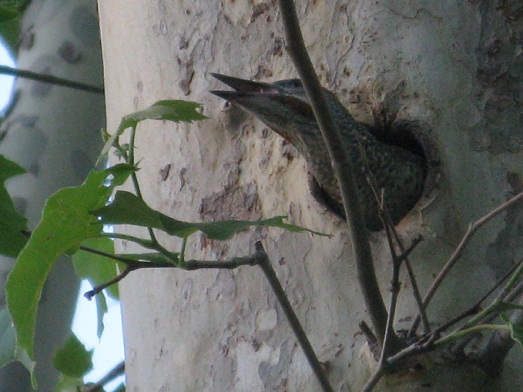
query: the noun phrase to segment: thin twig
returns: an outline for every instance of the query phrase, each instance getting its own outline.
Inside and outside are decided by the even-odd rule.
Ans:
[[[410,261],[408,256],[414,249],[422,240],[422,236],[418,236],[407,249],[405,249],[399,235],[392,224],[391,226],[391,230],[397,244],[401,252],[402,257],[404,254],[404,261],[407,272],[411,285],[413,296],[417,304],[418,308],[419,314],[423,323],[425,333],[430,333],[430,323],[424,307],[422,302],[421,293]]]
[[[445,323],[434,330],[434,334],[438,335],[445,331],[449,328],[465,318],[475,314],[479,312],[482,304],[499,286],[510,277],[519,266],[523,265],[523,259],[516,264],[500,279],[475,303],[463,312],[453,318]],[[480,321],[487,322],[492,319],[488,318],[487,319],[477,320]],[[492,318],[494,318],[498,315],[493,315]]]
[[[290,0],[279,0],[279,6],[282,16],[288,52],[297,70],[307,94],[331,159],[334,173],[338,182],[351,235],[358,280],[371,321],[379,342],[383,342],[388,315],[379,287],[375,273],[368,235],[356,190],[351,161],[343,149],[337,126],[333,121],[320,84],[315,72],[304,43],[297,16],[294,1]]]
[[[140,269],[163,268],[178,268],[187,270],[208,269],[234,269],[244,265],[248,265],[253,266],[259,264],[260,255],[256,253],[253,255],[245,257],[238,257],[223,261],[195,260],[186,261],[183,265],[178,265],[174,263],[162,263],[136,260],[110,254],[91,248],[81,246],[82,250],[95,254],[110,258],[126,264],[124,271],[108,281],[101,284],[90,290],[83,295],[89,300],[103,290],[110,286],[119,282],[130,273]]]
[[[458,341],[472,334],[479,332],[488,331],[507,330],[509,329],[508,325],[502,324],[479,324],[469,328],[460,330],[450,334],[444,337],[440,338],[434,342],[434,347],[440,347],[447,344]]]
[[[400,268],[403,261],[410,267],[408,257],[410,254],[421,241],[421,236],[414,240],[410,247],[406,250],[405,249],[399,235],[395,229],[391,218],[389,212],[384,203],[385,197],[383,188],[379,194],[378,192],[376,182],[368,171],[366,177],[376,200],[379,212],[379,215],[386,233],[393,264],[393,271],[391,281],[391,294],[388,311],[389,313],[388,317],[385,337],[379,361],[381,367],[387,357],[403,348],[403,345],[394,347],[391,343],[391,338],[395,333],[393,326],[396,310],[398,297],[400,290],[399,275],[400,277]],[[414,295],[421,302],[420,294],[417,288],[417,284],[412,269],[410,274]],[[396,243],[401,252],[401,256],[396,253],[394,242]]]
[[[282,287],[271,264],[269,259],[263,248],[262,244],[259,241],[255,243],[256,252],[263,252],[263,257],[260,257],[259,264],[279,302],[300,345],[324,392],[334,392],[326,375],[325,370],[318,359],[307,336]]]
[[[79,248],[82,251],[101,256],[129,265],[136,263],[137,261],[132,259],[121,256],[106,252],[93,248],[81,245]]]
[[[367,343],[372,351],[374,351],[374,347],[378,346],[378,339],[377,341],[376,336],[372,331],[365,321],[360,321],[358,325],[360,327],[361,333],[365,336],[365,340],[367,340]],[[379,357],[376,357],[376,360],[379,360]]]
[[[100,392],[104,391],[103,386],[121,375],[123,375],[125,371],[125,362],[123,361],[118,364],[97,382],[82,389],[82,392]]]
[[[83,83],[57,77],[49,75],[36,73],[26,70],[17,69],[2,65],[0,68],[0,74],[12,75],[18,77],[61,86],[83,91],[104,95],[104,89],[102,88]]]
[[[508,288],[513,286],[515,283],[514,277],[520,277],[523,271],[523,263],[517,265],[517,267],[511,278],[502,292],[492,303],[475,316],[467,321],[463,327],[466,328],[479,322],[492,315],[497,315],[497,308],[502,301],[502,298],[506,298],[509,293]]]
[[[523,192],[522,192],[502,204],[477,221],[470,224],[468,229],[458,246],[433,282],[423,300],[423,308],[426,309],[444,279],[452,268],[460,258],[466,246],[474,234],[477,230],[496,216],[518,201],[523,197]],[[408,335],[411,337],[415,334],[420,321],[420,316],[418,315],[413,323]]]
[[[422,241],[422,235],[418,236],[406,250],[396,229],[384,202],[384,196],[383,191],[379,194],[378,194],[376,182],[371,172],[367,172],[366,179],[377,201],[380,217],[386,230],[389,246],[394,263],[400,263],[404,261],[412,288],[412,292],[418,306],[419,313],[423,322],[425,334],[430,332],[430,324],[427,316],[422,304],[421,294],[415,276],[412,266],[408,257],[419,243]],[[395,241],[401,253],[399,257],[395,251],[394,243]],[[389,312],[393,311],[389,306]],[[395,237],[393,242],[391,236]]]
[[[380,362],[380,367],[383,366],[385,360],[389,355],[398,351],[399,347],[393,347],[391,343],[391,338],[395,333],[393,325],[397,306],[397,300],[400,290],[400,285],[399,281],[401,261],[399,263],[392,239],[390,225],[383,219],[393,263],[393,266],[391,282],[391,295],[389,303],[388,316],[384,341],[383,341],[379,364]],[[380,209],[384,206],[380,203]]]
[[[123,272],[119,274],[115,277],[104,283],[95,287],[91,290],[90,290],[85,293],[84,292],[84,297],[90,301],[93,297],[108,287],[119,282],[124,278],[131,272],[139,268],[140,267],[137,267],[129,266],[125,268]]]

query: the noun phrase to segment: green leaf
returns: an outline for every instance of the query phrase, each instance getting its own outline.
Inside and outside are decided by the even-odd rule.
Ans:
[[[513,323],[511,322],[509,317],[505,314],[501,314],[501,318],[506,322],[509,327],[511,335],[511,338],[518,343],[523,349],[523,323]]]
[[[54,388],[53,392],[77,392],[82,391],[82,388],[84,388],[85,384],[83,381],[83,378],[76,378],[63,375],[60,375],[58,379],[57,383]],[[100,390],[100,392],[104,392],[104,390]]]
[[[194,102],[179,100],[162,100],[155,103],[148,108],[144,110],[133,113],[123,117],[121,122],[116,132],[107,140],[103,149],[100,155],[101,157],[105,156],[114,143],[122,134],[128,128],[136,127],[139,122],[145,120],[159,120],[177,122],[193,122],[208,118],[200,113],[201,105]]]
[[[519,343],[519,345],[523,347],[523,324],[521,323],[518,324],[510,323],[509,324],[512,339]]]
[[[8,49],[11,56],[15,57],[19,45],[20,39],[21,21],[23,16],[22,12],[28,0],[0,0],[0,36],[4,45]]]
[[[499,313],[511,310],[523,310],[523,305],[517,303],[509,302],[500,302],[495,305],[495,310]]]
[[[123,383],[119,385],[113,392],[124,392],[126,391],[125,384]]]
[[[132,193],[124,191],[118,191],[115,196],[114,200],[108,205],[92,212],[99,217],[104,224],[128,224],[159,229],[171,235],[183,238],[185,238],[197,231],[203,232],[209,239],[224,240],[228,239],[238,232],[252,226],[278,227],[289,231],[298,232],[308,231],[320,235],[325,235],[297,226],[288,224],[283,222],[284,216],[279,216],[264,220],[258,221],[240,221],[234,220],[215,222],[193,223],[185,222],[174,219],[152,209],[141,199]]]
[[[44,207],[43,216],[41,221],[20,253],[6,283],[7,304],[17,332],[18,346],[25,350],[31,359],[34,360],[34,337],[37,308],[44,284],[51,269],[57,259],[61,254],[77,250],[83,240],[102,235],[103,224],[89,212],[105,205],[115,186],[121,185],[135,169],[127,165],[118,165],[100,172],[91,172],[83,184],[77,187],[64,188],[58,191],[48,199]]]
[[[18,17],[7,20],[0,24],[0,35],[7,50],[13,59],[16,55],[17,51],[20,40],[20,34],[22,19],[19,15]]]
[[[115,261],[104,256],[95,254],[81,250],[74,255],[72,259],[76,275],[82,279],[87,279],[93,287],[98,286],[116,277],[118,273]],[[93,238],[82,242],[82,246],[110,254],[114,254],[114,244],[112,240],[104,237],[105,238]],[[118,285],[112,285],[106,289],[109,295],[114,299],[118,299]]]
[[[103,322],[105,314],[107,314],[108,310],[107,301],[104,293],[100,293],[95,296],[95,301],[97,313],[97,336],[100,340],[104,330],[104,322]],[[87,298],[84,299],[87,300]]]
[[[4,6],[0,6],[0,23],[3,23],[11,20],[18,17],[20,15],[18,11],[14,9],[5,7]]]
[[[156,102],[147,109],[130,114],[124,117],[119,128],[124,128],[135,127],[140,121],[147,120],[159,120],[177,122],[192,122],[206,119],[207,117],[203,115],[198,111],[201,107],[201,105],[194,102],[179,100],[162,100]]]
[[[85,347],[73,333],[65,343],[64,346],[56,351],[53,358],[53,364],[57,370],[58,370],[63,374],[70,377],[79,378],[83,376],[92,369],[92,358],[93,350],[87,351]]]
[[[27,238],[22,234],[21,230],[27,230],[27,220],[15,209],[14,204],[5,187],[5,181],[12,177],[25,173],[25,170],[17,164],[0,155],[0,234],[0,254],[12,257],[16,257],[27,242]]]

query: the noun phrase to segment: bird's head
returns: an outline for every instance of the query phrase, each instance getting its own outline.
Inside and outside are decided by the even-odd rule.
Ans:
[[[296,79],[283,80],[271,83],[256,82],[213,73],[212,76],[236,90],[234,91],[211,91],[211,93],[220,97],[254,115],[283,137],[297,146],[301,145],[301,140],[296,140],[300,133],[312,128],[317,128],[316,121],[305,91],[300,80]],[[300,131],[296,132],[298,126]]]

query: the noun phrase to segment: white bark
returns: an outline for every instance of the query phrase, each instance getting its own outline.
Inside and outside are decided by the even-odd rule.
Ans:
[[[27,174],[11,179],[8,184],[8,189],[21,211],[28,219],[30,229],[34,228],[39,221],[46,198],[60,188],[80,184],[93,166],[101,147],[100,128],[104,125],[103,96],[19,78],[15,85],[15,101],[11,110],[2,124],[2,139],[0,143],[0,153],[17,162],[27,170]],[[17,58],[17,66],[22,69],[94,85],[99,87],[103,85],[98,28],[96,14],[96,2],[81,0],[64,2],[63,1],[33,1],[25,14],[22,29],[23,38]],[[59,375],[52,363],[53,352],[61,346],[69,335],[78,292],[79,284],[69,259],[63,257],[55,266],[46,284],[38,314],[35,344],[37,364],[35,370],[41,391],[52,391]],[[0,390],[12,392],[31,390],[29,374],[19,363],[12,363],[0,370]],[[0,279],[2,286],[12,265],[12,260],[0,257]],[[0,302],[5,304],[3,289]]]
[[[374,366],[356,324],[366,318],[355,276],[345,224],[336,219],[312,198],[307,186],[306,165],[294,150],[260,123],[239,112],[222,112],[223,103],[207,92],[222,86],[208,74],[214,72],[271,81],[296,75],[283,48],[281,20],[273,3],[227,2],[131,2],[114,0],[100,3],[109,130],[114,130],[122,116],[165,98],[189,99],[203,103],[209,120],[196,124],[147,123],[139,128],[137,158],[143,158],[139,175],[149,204],[179,219],[201,221],[227,218],[250,219],[286,214],[291,222],[334,235],[330,238],[288,233],[273,229],[245,232],[229,243],[212,243],[197,235],[189,242],[187,258],[218,259],[251,253],[254,241],[261,238],[321,360],[329,363],[330,375],[335,390],[359,390]],[[492,78],[506,68],[515,73],[509,53],[487,56],[490,36],[499,36],[502,48],[511,48],[504,38],[512,28],[502,12],[475,3],[456,1],[391,1],[386,4],[363,0],[351,2],[297,2],[302,28],[313,60],[325,86],[336,92],[358,118],[369,123],[372,103],[384,102],[389,110],[398,110],[400,116],[424,121],[432,127],[427,133],[441,154],[442,174],[437,186],[397,228],[408,245],[419,233],[426,238],[411,256],[421,289],[426,289],[463,234],[469,222],[482,216],[515,192],[521,169],[521,144],[511,149],[494,137],[502,122],[489,107],[506,108],[497,98],[503,94],[503,86],[484,85],[478,74]],[[142,271],[131,274],[121,286],[129,390],[206,391],[319,390],[314,377],[259,269],[246,267],[233,271]],[[521,244],[509,250],[505,241],[518,233],[512,228],[521,211],[513,208],[511,217],[499,218],[480,231],[428,312],[435,324],[447,320],[483,294],[521,251]],[[415,390],[429,383],[434,390],[476,390],[487,381],[486,390],[509,390],[515,385],[523,385],[520,353],[512,353],[502,377],[493,384],[476,367],[446,367],[425,358],[426,373],[406,373],[389,379],[383,390]],[[371,236],[379,279],[386,294],[390,277],[390,257],[383,232]],[[397,327],[408,327],[408,317],[415,315],[409,284],[404,279]],[[512,103],[508,103],[505,119],[515,125],[517,120]],[[173,165],[165,181],[159,171],[169,164]],[[177,251],[177,242],[165,240],[169,247]],[[513,140],[509,129],[501,136]],[[120,249],[134,251],[126,242]]]

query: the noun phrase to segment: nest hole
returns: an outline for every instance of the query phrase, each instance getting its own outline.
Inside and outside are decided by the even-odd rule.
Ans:
[[[424,166],[424,185],[423,192],[420,199],[426,198],[433,192],[440,177],[441,173],[440,169],[441,165],[440,156],[435,145],[428,135],[432,132],[428,124],[421,121],[410,119],[400,119],[387,126],[371,128],[374,136],[380,141],[386,144],[396,146],[405,149],[422,157]]]

